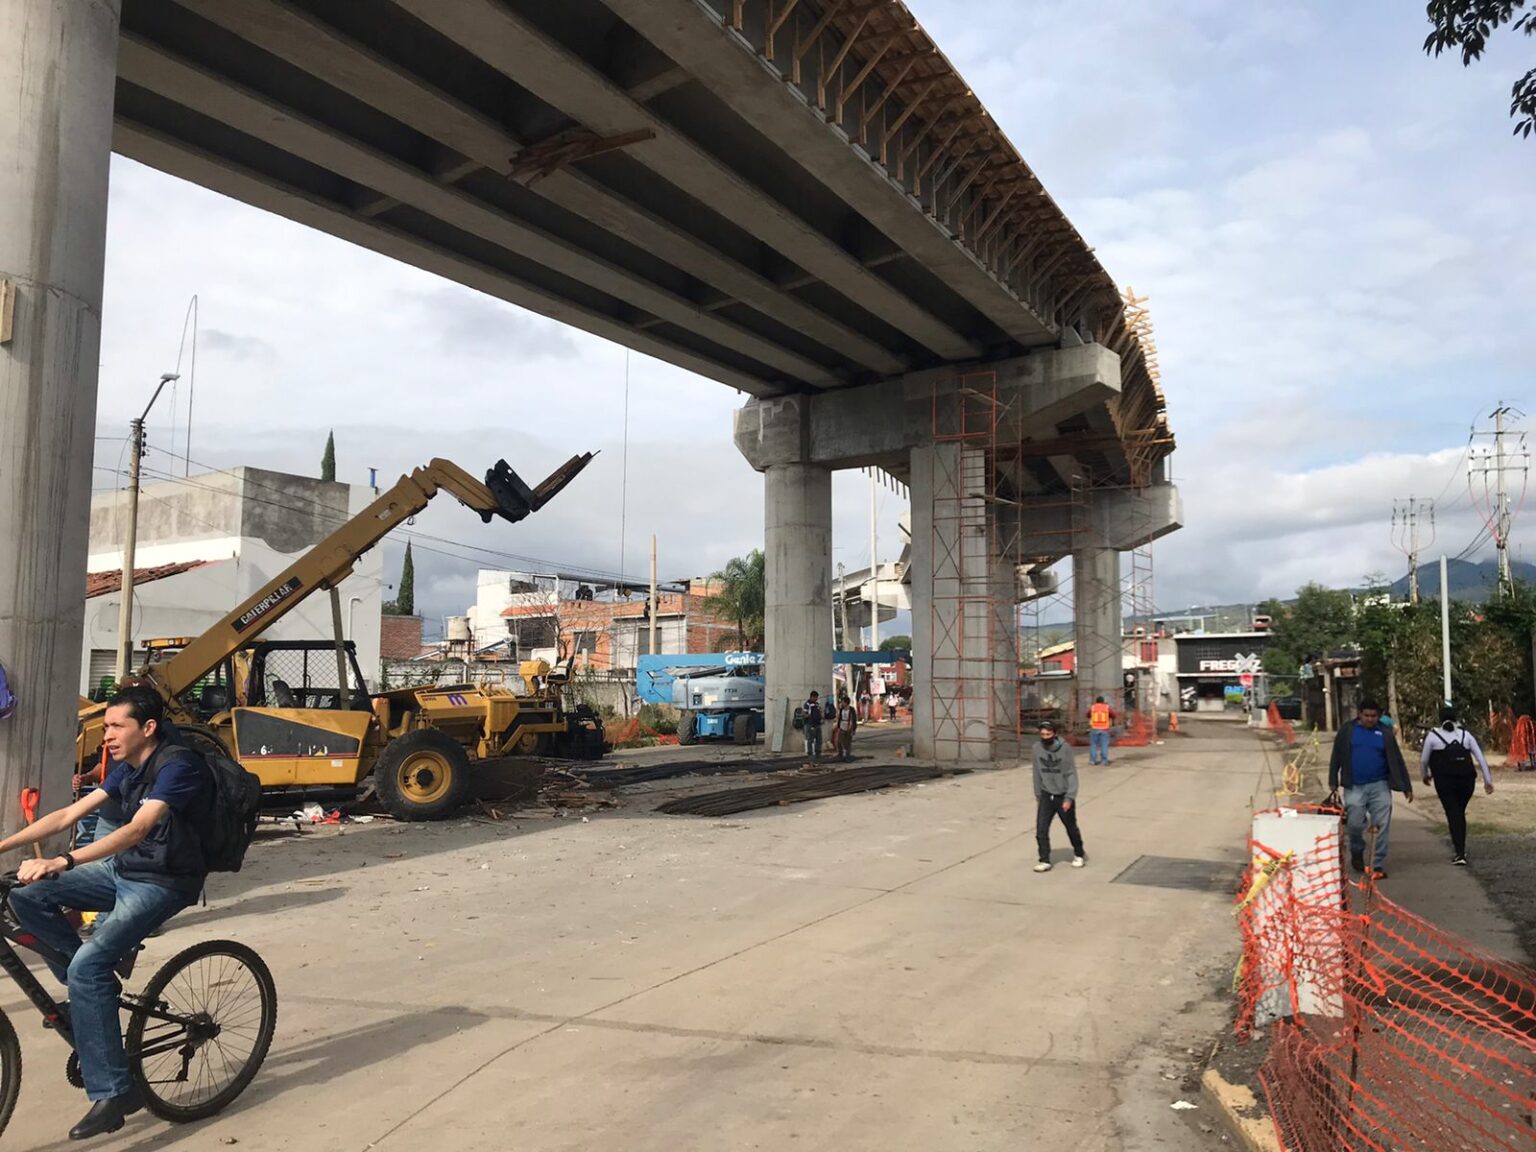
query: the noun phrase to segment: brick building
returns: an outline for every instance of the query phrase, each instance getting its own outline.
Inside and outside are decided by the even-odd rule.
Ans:
[[[604,599],[568,597],[553,591],[516,594],[502,613],[513,652],[520,658],[575,655],[578,665],[602,671],[628,671],[636,668],[639,656],[651,653],[646,597]],[[694,581],[686,592],[660,592],[657,607],[657,650],[659,654],[703,653],[729,650],[739,646],[735,623],[712,614],[705,605],[712,590],[704,581]]]

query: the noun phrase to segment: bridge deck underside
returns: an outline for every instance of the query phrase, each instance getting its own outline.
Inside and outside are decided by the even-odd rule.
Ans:
[[[1161,422],[1161,398],[1144,369],[1113,284],[944,59],[897,4],[824,0],[561,0],[124,0],[114,147],[132,158],[687,368],[758,397],[862,384],[921,368],[977,362],[1056,342],[1066,328],[1115,348],[1127,362],[1127,386],[1113,425],[1140,428]]]

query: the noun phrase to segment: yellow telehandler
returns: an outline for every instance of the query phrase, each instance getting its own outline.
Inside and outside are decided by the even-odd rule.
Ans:
[[[514,523],[543,507],[583,470],[594,454],[576,455],[535,488],[529,489],[504,460],[487,472],[483,483],[442,458],[413,471],[200,636],[146,665],[138,679],[159,691],[185,743],[206,753],[231,756],[260,777],[266,790],[351,789],[372,776],[380,803],[399,820],[427,820],[445,818],[469,797],[474,761],[514,754],[550,754],[586,759],[603,755],[602,723],[590,707],[567,708],[562,691],[568,670],[533,661],[522,665],[523,693],[492,685],[461,684],[367,692],[350,645],[341,640],[261,641],[261,634],[315,591],[334,589],[351,571],[357,559],[396,526],[422,510],[440,490],[447,490],[489,522],[494,515]],[[104,704],[82,703],[77,740],[77,769],[85,773],[102,761]]]

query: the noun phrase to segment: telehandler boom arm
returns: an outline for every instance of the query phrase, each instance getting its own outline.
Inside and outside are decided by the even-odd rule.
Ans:
[[[423,510],[440,490],[447,490],[488,522],[496,515],[514,523],[539,510],[584,469],[594,453],[574,456],[537,487],[531,490],[503,460],[487,473],[483,483],[446,459],[435,459],[402,478],[364,510],[354,516],[163,665],[152,665],[147,674],[168,698],[175,699],[219,665],[227,656],[251,641],[318,590],[335,587],[352,572],[356,560],[402,522]]]

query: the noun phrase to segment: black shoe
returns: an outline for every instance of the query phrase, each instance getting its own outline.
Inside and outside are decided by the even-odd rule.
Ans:
[[[1363,855],[1359,854],[1351,854],[1351,867],[1356,873],[1360,873],[1364,871],[1364,862]]]
[[[81,1140],[114,1132],[122,1127],[126,1117],[141,1110],[145,1106],[142,1097],[137,1090],[131,1088],[128,1092],[113,1098],[95,1102],[84,1118],[69,1131],[70,1140]]]
[[[1453,857],[1452,864],[1458,866],[1467,866],[1468,862],[1464,854],[1458,854]]]

